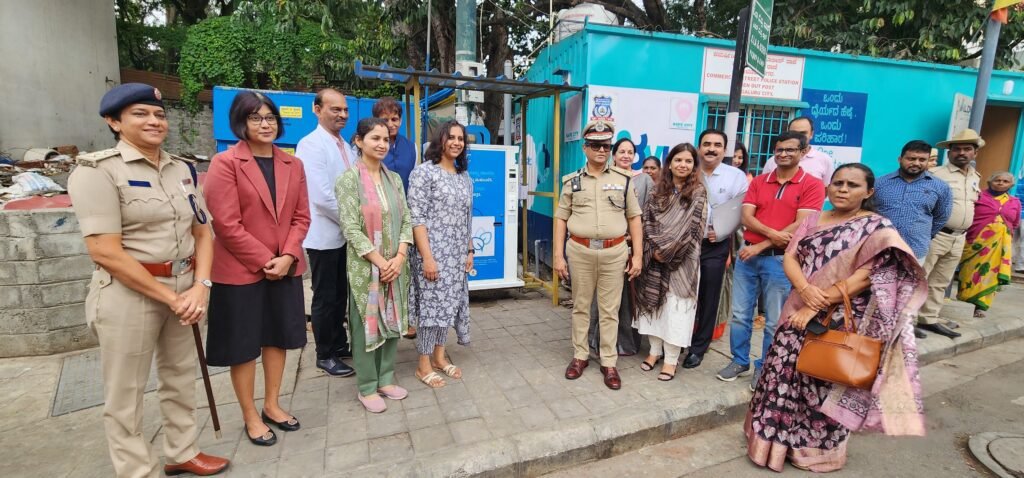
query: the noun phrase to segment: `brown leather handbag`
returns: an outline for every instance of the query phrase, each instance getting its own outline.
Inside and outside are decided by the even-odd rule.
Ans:
[[[801,373],[822,380],[859,389],[871,389],[877,374],[881,357],[882,342],[877,339],[858,334],[852,312],[852,306],[848,294],[845,280],[834,284],[843,297],[844,313],[844,330],[827,329],[838,304],[829,308],[823,322],[827,330],[820,335],[809,332],[805,335],[803,347],[798,356],[796,370]]]

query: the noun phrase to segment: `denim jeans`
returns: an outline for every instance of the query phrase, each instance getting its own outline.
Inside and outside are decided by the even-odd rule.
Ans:
[[[760,368],[764,358],[771,345],[780,316],[783,304],[791,290],[791,284],[784,272],[782,264],[783,256],[755,256],[746,261],[737,260],[734,275],[732,303],[733,315],[730,324],[730,345],[733,362],[743,366],[748,366],[750,361],[750,346],[756,302],[759,296],[764,295],[766,316],[761,358],[755,361],[755,368]]]

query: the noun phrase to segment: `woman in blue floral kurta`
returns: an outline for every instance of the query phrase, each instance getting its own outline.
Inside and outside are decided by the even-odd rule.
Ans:
[[[443,387],[445,383],[439,372],[456,379],[461,378],[461,370],[446,359],[445,346],[449,329],[454,327],[460,346],[469,344],[469,318],[467,273],[471,270],[474,252],[471,239],[473,183],[467,172],[468,162],[465,144],[465,129],[461,124],[452,121],[442,125],[425,154],[425,161],[414,169],[410,176],[409,201],[416,248],[410,259],[412,282],[409,304],[410,321],[417,329],[417,349],[420,355],[416,377],[432,388]]]

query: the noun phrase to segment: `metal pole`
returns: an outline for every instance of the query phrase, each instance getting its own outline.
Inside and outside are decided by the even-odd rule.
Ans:
[[[552,218],[554,218],[554,213],[558,203],[560,191],[560,186],[559,179],[561,178],[560,163],[560,148],[562,140],[561,121],[561,114],[560,110],[561,106],[560,93],[556,91],[553,97],[553,136],[552,147],[553,151],[552,155],[553,163],[552,182],[553,186],[552,209]],[[553,271],[552,278],[552,296],[553,304],[557,306],[559,303],[559,275]],[[552,222],[552,236],[554,239],[554,219]],[[525,141],[525,128],[524,130],[524,143]],[[554,258],[552,258],[552,266],[554,263]]]
[[[456,0],[456,27],[455,50],[456,70],[460,71],[465,62],[477,62],[476,36],[477,32],[477,9],[476,0]],[[457,120],[466,125],[470,124],[472,119],[469,108],[464,100],[465,92],[461,89],[457,94],[456,110],[455,115]]]
[[[432,0],[428,0],[427,25],[427,46],[425,64],[424,68],[427,72],[431,70],[430,64],[431,54],[431,29],[432,7]],[[424,127],[429,127],[429,123],[428,119],[429,115],[429,104],[423,111],[423,121]],[[429,87],[425,87],[424,96],[429,96]],[[425,132],[418,131],[417,134],[421,134]],[[417,157],[417,163],[421,158],[422,157]]]
[[[727,144],[725,154],[725,163],[730,164],[736,148],[738,123],[744,75],[746,68],[746,54],[749,37],[750,12],[749,7],[745,7],[739,11],[738,27],[730,91],[724,131],[727,136]]]
[[[983,49],[979,69],[975,92],[969,120],[969,127],[980,133],[982,126],[993,68],[997,46],[1002,24],[990,15],[987,20]]]
[[[549,0],[549,28],[548,45],[553,45],[554,27],[553,0]]]
[[[512,95],[507,93],[503,95],[503,112],[504,116],[503,127],[504,145],[512,145]],[[512,79],[513,71],[512,63],[509,59],[504,62],[504,76],[508,79]]]

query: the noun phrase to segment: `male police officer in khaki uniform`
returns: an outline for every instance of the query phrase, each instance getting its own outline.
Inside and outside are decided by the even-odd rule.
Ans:
[[[623,285],[623,269],[631,280],[640,273],[642,261],[642,242],[641,211],[629,172],[610,165],[608,160],[614,128],[610,123],[599,120],[587,123],[582,133],[587,164],[581,169],[562,178],[562,192],[555,215],[554,250],[554,270],[565,280],[571,271],[573,306],[572,316],[574,356],[566,371],[566,379],[578,379],[589,363],[588,331],[591,305],[596,290],[598,303],[600,340],[600,361],[604,382],[610,389],[617,390],[621,387],[621,380],[616,370],[618,313]],[[625,240],[627,225],[634,254],[627,268],[628,250]],[[566,246],[570,269],[564,260],[563,250]],[[570,239],[565,247],[567,228]]]
[[[929,294],[927,300],[920,310],[918,320],[918,328],[951,338],[955,338],[961,335],[939,322],[939,315],[944,299],[945,291],[952,279],[963,252],[966,232],[973,222],[975,203],[979,200],[981,176],[970,163],[975,160],[978,150],[985,145],[984,140],[973,129],[965,129],[949,140],[936,143],[938,148],[948,148],[948,164],[931,168],[930,173],[948,184],[952,193],[953,199],[952,211],[943,228],[933,239],[923,265],[928,278]]]
[[[168,125],[159,91],[149,85],[131,83],[112,88],[101,100],[100,114],[119,140],[115,148],[81,156],[69,180],[69,194],[90,254],[96,264],[86,301],[86,321],[99,339],[104,385],[104,425],[115,473],[119,477],[159,476],[158,461],[143,434],[143,396],[154,354],[157,362],[166,473],[217,474],[228,466],[228,460],[199,453],[197,443],[195,380],[197,351],[190,325],[202,319],[209,295],[213,247],[205,204],[197,188],[195,171],[189,163],[160,149],[167,134]]]

